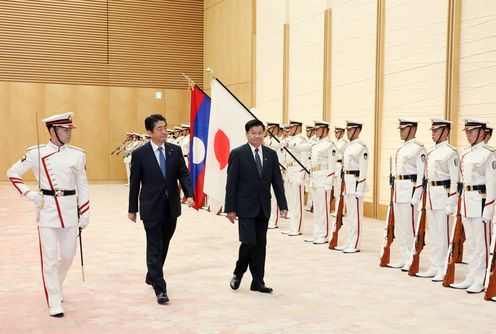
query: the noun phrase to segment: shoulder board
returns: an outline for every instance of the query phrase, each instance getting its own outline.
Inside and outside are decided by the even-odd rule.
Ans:
[[[420,142],[415,139],[413,142],[414,143],[418,145],[419,146],[424,147],[424,144]]]
[[[448,147],[454,151],[456,152],[457,150],[457,148],[450,144],[448,144],[447,147]]]
[[[355,143],[360,144],[362,146],[366,147],[366,144],[359,139],[355,141]]]
[[[82,152],[85,153],[85,150],[81,148],[75,146],[69,145],[68,146],[68,147]]]
[[[485,146],[484,144],[484,148],[488,149],[489,151],[494,152],[496,151],[496,148],[495,148],[492,146],[486,144]]]
[[[35,149],[39,148],[37,147],[41,148],[46,146],[46,144],[40,144],[42,145],[37,145],[29,147],[27,150],[28,151]]]

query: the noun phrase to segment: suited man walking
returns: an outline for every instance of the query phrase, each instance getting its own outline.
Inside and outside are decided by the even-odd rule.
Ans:
[[[265,125],[259,120],[250,120],[245,125],[246,135],[248,143],[241,146],[231,151],[229,159],[226,188],[225,211],[229,220],[234,224],[236,216],[240,219],[238,224],[240,245],[239,250],[239,255],[230,285],[233,290],[238,290],[243,275],[249,267],[253,278],[250,290],[265,293],[270,293],[274,290],[264,284],[264,273],[268,222],[271,210],[271,200],[270,189],[272,185],[282,217],[287,217],[287,205],[278,159],[276,152],[262,145],[264,137]]]
[[[194,204],[192,187],[188,170],[185,165],[183,155],[180,147],[166,142],[167,138],[167,125],[166,120],[161,114],[153,114],[145,119],[145,127],[151,138],[149,142],[132,152],[129,191],[129,201],[128,218],[135,223],[138,210],[138,196],[139,198],[139,212],[145,228],[147,243],[146,261],[148,271],[144,282],[154,287],[158,304],[164,304],[168,302],[167,289],[163,274],[163,267],[167,254],[170,241],[175,231],[177,218],[181,213],[181,208],[178,185],[179,180],[187,200],[187,204],[190,208]]]

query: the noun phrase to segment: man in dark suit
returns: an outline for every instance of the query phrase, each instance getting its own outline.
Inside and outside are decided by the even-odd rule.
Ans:
[[[271,200],[270,187],[272,185],[282,217],[287,216],[287,204],[277,155],[275,151],[262,145],[264,137],[265,126],[260,120],[249,120],[245,126],[248,143],[241,146],[231,151],[229,159],[226,188],[225,211],[229,220],[234,224],[236,215],[239,219],[239,239],[241,243],[239,250],[239,256],[230,285],[233,290],[238,289],[243,275],[249,266],[253,278],[250,290],[265,293],[272,293],[272,288],[266,286],[264,280],[264,272],[266,252],[266,236],[271,209]]]
[[[145,282],[153,287],[159,304],[166,304],[169,300],[167,294],[166,283],[163,276],[163,266],[168,252],[169,244],[175,230],[177,218],[181,213],[181,206],[178,185],[179,180],[187,200],[187,205],[191,207],[194,203],[192,186],[188,170],[185,165],[183,155],[180,147],[166,142],[167,138],[167,126],[166,119],[161,115],[155,114],[145,118],[145,128],[151,137],[150,141],[134,151],[132,154],[129,189],[129,204],[128,217],[131,221],[136,222],[136,214],[138,210],[138,196],[140,217],[143,222],[146,233],[147,243],[147,252],[146,257],[148,270]]]

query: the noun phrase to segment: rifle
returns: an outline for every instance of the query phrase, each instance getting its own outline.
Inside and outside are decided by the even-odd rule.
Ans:
[[[117,152],[118,152],[117,155],[120,153],[121,153],[122,149],[126,146],[124,145],[131,140],[129,139],[127,139],[125,140],[112,151],[111,154],[112,155]]]
[[[418,219],[416,233],[413,248],[410,257],[410,268],[408,272],[408,276],[414,276],[418,273],[419,269],[420,254],[425,246],[425,235],[426,215],[427,181],[425,177],[423,178],[422,187],[423,191],[422,198],[422,206],[420,215]]]
[[[445,276],[442,284],[444,287],[448,287],[454,282],[455,270],[455,263],[458,263],[457,259],[461,259],[461,254],[462,250],[461,247],[463,244],[462,237],[463,239],[463,228],[461,214],[461,204],[463,184],[460,181],[458,184],[458,193],[457,210],[455,223],[449,246],[447,259],[445,265],[444,272]]]
[[[463,246],[466,239],[466,237],[463,225],[461,225],[461,233],[460,237],[458,241],[458,251],[456,259],[456,263],[463,263]]]
[[[394,239],[394,228],[395,222],[393,202],[394,194],[394,182],[395,178],[392,174],[392,159],[390,156],[390,172],[389,176],[390,192],[390,198],[386,220],[384,230],[384,235],[382,247],[380,257],[380,267],[386,267],[390,260],[390,247]]]
[[[332,250],[336,248],[337,247],[338,235],[340,229],[343,223],[344,200],[344,190],[345,186],[344,175],[344,170],[342,167],[341,172],[341,186],[336,215],[336,219],[332,233],[332,237],[329,243],[329,244],[328,248]]]
[[[496,296],[496,273],[495,275],[496,267],[496,254],[495,250],[496,244],[496,231],[493,230],[490,252],[491,262],[490,266],[488,266],[486,273],[485,281],[485,285],[486,291],[484,297],[485,300],[492,300],[493,297]],[[490,221],[488,224],[492,224]]]

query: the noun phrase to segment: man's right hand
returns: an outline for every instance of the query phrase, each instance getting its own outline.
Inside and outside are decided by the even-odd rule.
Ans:
[[[236,212],[229,212],[228,214],[227,212],[227,217],[230,221],[230,222],[234,224],[235,222],[236,216]]]
[[[128,213],[128,216],[129,220],[130,220],[135,223],[136,223],[136,219],[137,215],[136,213]]]

